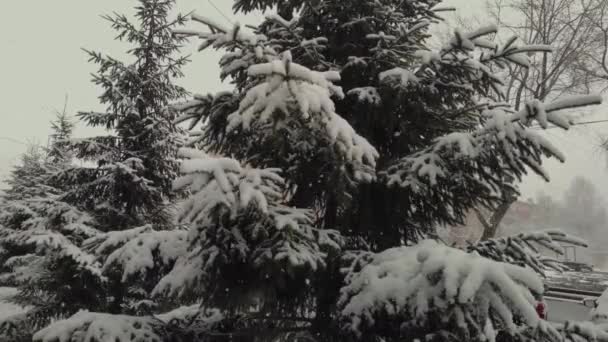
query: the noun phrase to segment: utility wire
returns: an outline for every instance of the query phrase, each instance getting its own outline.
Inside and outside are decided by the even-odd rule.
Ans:
[[[25,145],[27,146],[28,144],[18,140],[10,137],[0,136],[0,139],[10,141],[18,144]]]
[[[212,0],[208,0],[209,4],[213,7],[214,7],[217,12],[222,16],[232,25],[234,25],[234,24],[222,10],[218,8]]]

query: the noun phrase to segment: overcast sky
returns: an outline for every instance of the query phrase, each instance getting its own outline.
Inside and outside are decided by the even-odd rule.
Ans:
[[[54,111],[62,109],[66,93],[69,97],[68,112],[74,113],[80,110],[104,110],[98,103],[99,89],[90,82],[90,74],[97,69],[89,63],[81,48],[100,51],[121,58],[128,46],[113,40],[115,33],[99,15],[114,12],[130,14],[135,0],[20,0],[16,1],[0,1],[0,104],[0,177],[4,178],[25,148],[28,142],[46,143],[50,121],[54,115]],[[555,197],[560,197],[574,176],[580,175],[590,179],[608,199],[608,158],[598,147],[602,135],[608,137],[608,123],[574,128],[565,134],[556,129],[543,133],[569,158],[564,165],[550,160],[546,165],[553,180],[548,184],[535,175],[525,178],[522,188],[524,198],[533,197],[540,189]],[[197,54],[193,43],[183,51],[191,55],[192,62],[185,70],[187,77],[179,82],[189,90],[198,93],[214,92],[227,87],[219,82],[217,62],[219,54],[209,51]],[[214,17],[218,20],[227,20],[206,0],[178,0],[178,10],[182,12],[196,11],[201,14]],[[481,15],[480,0],[449,0],[445,3],[456,7],[460,13]],[[261,17],[258,13],[246,18],[231,16],[232,0],[213,0],[216,6],[233,20],[243,23],[256,23]],[[607,111],[600,108],[585,116],[584,120],[608,119]],[[95,130],[79,125],[74,135],[79,137],[101,133]]]

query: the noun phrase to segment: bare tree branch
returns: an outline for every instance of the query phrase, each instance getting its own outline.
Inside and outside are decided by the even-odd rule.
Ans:
[[[608,0],[486,0],[486,10],[490,19],[499,26],[520,39],[527,45],[552,45],[553,53],[529,54],[531,64],[529,68],[511,67],[505,72],[505,87],[504,92],[505,100],[513,104],[515,109],[519,109],[523,103],[534,98],[544,101],[554,99],[563,95],[587,93],[594,91],[603,91],[608,85]],[[516,200],[515,196],[507,196],[488,218],[484,217],[479,209],[474,210],[484,229],[482,240],[494,237],[502,220],[512,203]],[[455,23],[468,29],[485,24],[470,18],[458,17]],[[495,36],[496,41],[503,42],[512,38],[504,36]]]

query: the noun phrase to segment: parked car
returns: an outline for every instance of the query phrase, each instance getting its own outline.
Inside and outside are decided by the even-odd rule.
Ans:
[[[572,261],[563,261],[562,263],[573,271],[578,272],[593,272],[593,266],[585,263],[576,262]]]
[[[587,298],[583,300],[584,305],[592,310],[590,312],[591,320],[596,323],[608,323],[608,289],[603,292],[601,296],[597,298]]]

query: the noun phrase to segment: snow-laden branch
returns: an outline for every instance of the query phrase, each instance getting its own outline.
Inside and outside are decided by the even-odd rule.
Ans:
[[[604,322],[598,323],[590,321],[574,322],[576,321],[568,321],[564,323],[557,323],[555,327],[563,337],[562,341],[569,342],[608,342],[608,323]]]
[[[524,266],[528,266],[541,275],[544,275],[544,269],[549,268],[561,271],[566,268],[557,260],[542,256],[541,251],[543,248],[547,250],[561,255],[564,254],[563,244],[587,247],[586,243],[580,239],[566,234],[560,231],[550,230],[537,232],[527,233],[521,233],[513,236],[503,237],[482,241],[467,248],[469,252],[475,251],[484,257],[498,261]]]
[[[392,248],[377,254],[365,255],[358,259],[347,269],[346,284],[341,290],[340,304],[341,314],[347,325],[355,334],[369,336],[370,332],[379,336],[394,336],[395,331],[373,331],[378,319],[383,320],[383,326],[392,326],[387,322],[396,321],[401,327],[401,333],[407,334],[408,325],[429,327],[421,336],[439,336],[443,330],[448,331],[468,340],[494,340],[497,329],[516,334],[521,326],[543,330],[552,335],[557,335],[556,331],[542,323],[535,310],[535,301],[543,292],[543,284],[539,277],[531,270],[505,263],[499,263],[483,257],[427,240],[415,246]]]
[[[551,52],[551,47],[543,45],[515,45],[516,38],[510,39],[504,45],[500,45],[486,37],[496,33],[497,28],[493,25],[489,25],[470,32],[463,32],[456,30],[451,40],[439,50],[430,51],[425,48],[416,51],[415,55],[421,59],[421,64],[414,73],[421,83],[450,88],[456,90],[480,93],[485,97],[505,98],[505,81],[498,75],[497,70],[504,70],[509,64],[515,64],[524,68],[530,67],[530,54]],[[401,68],[402,64],[394,67]]]
[[[442,179],[446,179],[452,176],[450,165],[463,160],[474,161],[483,157],[489,153],[500,157],[503,161],[505,166],[511,168],[516,175],[526,174],[526,165],[548,181],[549,175],[541,166],[541,158],[543,154],[554,157],[561,161],[565,160],[565,156],[547,140],[531,129],[526,127],[535,121],[545,128],[549,123],[567,129],[571,123],[559,110],[590,105],[601,103],[601,96],[577,96],[569,99],[543,104],[535,100],[527,103],[525,107],[514,115],[503,108],[489,108],[483,111],[485,119],[481,128],[473,132],[461,133],[452,133],[437,139],[434,144],[421,151],[402,159],[389,168],[384,174],[389,186],[397,185],[403,187],[408,187],[422,183],[429,182],[431,186],[435,185]]]
[[[39,331],[33,337],[33,341],[44,342],[78,342],[101,341],[167,341],[168,337],[164,328],[165,324],[160,320],[150,317],[137,317],[81,311],[68,319],[58,321]]]
[[[195,13],[190,16],[192,20],[203,24],[207,26],[210,32],[199,31],[190,29],[179,29],[172,31],[179,36],[195,36],[199,38],[203,41],[199,47],[199,52],[211,46],[219,48],[229,43],[234,43],[241,46],[255,46],[268,39],[263,35],[258,35],[247,32],[241,25],[236,24],[231,27],[229,27],[209,17],[202,16]]]
[[[249,68],[249,76],[254,77],[262,77],[266,79],[249,90],[241,102],[238,111],[228,116],[228,131],[240,128],[247,130],[254,128],[258,125],[271,123],[273,127],[283,128],[287,126],[289,121],[299,121],[308,129],[321,133],[329,142],[337,148],[346,162],[375,168],[376,159],[379,155],[376,149],[363,137],[357,134],[351,125],[343,118],[335,112],[335,105],[331,97],[344,98],[343,90],[332,83],[341,79],[338,72],[316,72],[292,62],[290,52],[285,52],[282,60],[269,63],[256,65]],[[362,171],[355,173],[355,177],[360,180],[370,181],[375,175]]]
[[[194,291],[203,292],[202,296],[212,302],[225,295],[224,289],[217,288],[217,283],[229,282],[232,286],[243,287],[241,295],[245,301],[259,300],[260,294],[285,281],[295,281],[302,287],[302,273],[312,277],[314,273],[325,268],[327,252],[340,250],[342,243],[340,235],[336,231],[313,228],[311,211],[286,206],[282,204],[284,181],[276,169],[256,169],[243,166],[234,159],[208,156],[200,151],[192,149],[183,149],[179,152],[184,159],[181,169],[182,176],[174,182],[175,189],[188,189],[191,195],[184,201],[179,217],[180,221],[190,226],[189,241],[190,247],[187,253],[178,258],[172,271],[159,282],[153,292],[156,295],[178,296]],[[218,273],[217,269],[227,269],[238,267],[239,275],[236,279],[228,275]],[[276,273],[271,266],[278,263],[284,271]]]
[[[171,265],[181,256],[187,253],[187,232],[182,230],[172,230],[168,231],[153,231],[139,235],[111,253],[105,260],[103,267],[104,273],[113,267],[117,267],[122,270],[122,281],[126,282],[128,278],[132,276],[145,275],[146,273],[158,271],[158,267],[167,267]]]
[[[96,261],[95,256],[82,249],[78,241],[102,234],[92,224],[93,220],[89,215],[64,202],[57,200],[56,195],[42,198],[32,198],[21,201],[13,201],[4,206],[0,221],[6,221],[18,218],[22,220],[20,229],[11,229],[0,226],[0,237],[2,245],[28,249],[32,248],[36,254],[70,259],[84,271],[88,272],[94,276],[103,279],[101,272],[101,265]],[[25,263],[13,271],[28,275],[27,268],[34,265]]]
[[[83,242],[83,248],[84,248],[94,254],[100,256],[108,255],[118,248],[140,235],[152,231],[152,225],[146,225],[144,226],[138,227],[125,230],[108,232],[88,239]]]

